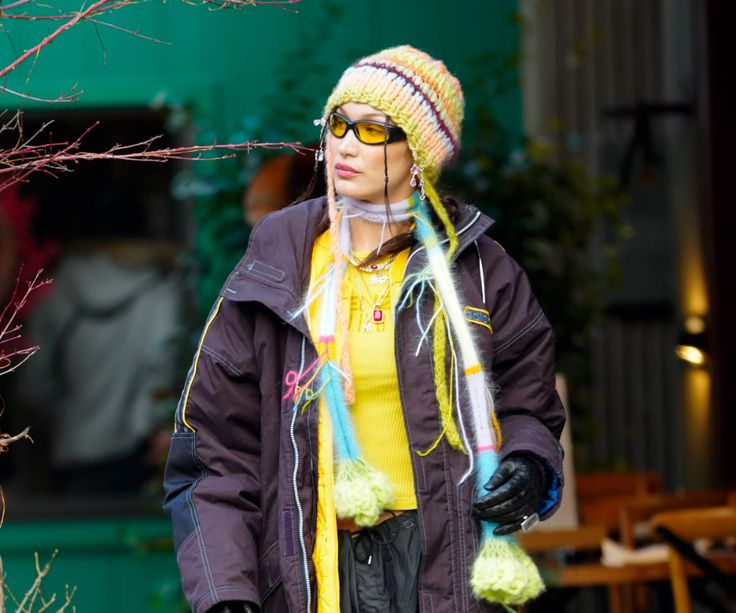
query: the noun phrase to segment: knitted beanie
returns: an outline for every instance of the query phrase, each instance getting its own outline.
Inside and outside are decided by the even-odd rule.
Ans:
[[[324,113],[325,117],[342,104],[350,101],[368,104],[385,113],[406,133],[409,146],[429,181],[436,181],[444,163],[454,158],[458,153],[464,110],[464,100],[460,83],[448,70],[444,63],[409,45],[404,45],[387,49],[359,60],[344,72],[327,101]]]

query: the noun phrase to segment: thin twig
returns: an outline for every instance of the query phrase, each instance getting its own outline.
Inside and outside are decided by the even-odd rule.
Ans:
[[[0,10],[0,17],[6,17],[6,12],[15,8],[19,6],[27,4],[36,1],[34,0],[17,0],[17,1],[4,6]]]
[[[211,161],[231,158],[242,152],[250,153],[253,149],[288,149],[300,154],[305,154],[314,150],[297,142],[268,142],[248,141],[237,143],[199,145],[154,149],[151,145],[160,137],[155,137],[130,145],[116,145],[103,152],[76,151],[80,145],[83,135],[69,144],[64,144],[56,151],[44,151],[42,147],[25,147],[17,151],[0,155],[0,176],[11,175],[5,182],[0,182],[0,192],[13,184],[23,181],[31,172],[44,169],[51,173],[69,171],[68,164],[82,161],[103,160],[121,160],[139,162],[165,162],[169,160],[202,161]]]
[[[182,0],[188,4],[197,5],[208,4],[213,6],[217,9],[228,9],[239,10],[247,7],[264,6],[274,6],[288,12],[297,13],[299,10],[288,8],[288,5],[300,4],[302,0]]]
[[[166,45],[172,45],[171,41],[166,41],[143,34],[138,30],[131,30],[115,24],[95,19],[89,19],[88,21],[94,24],[102,25],[102,26],[126,33],[131,35],[154,43]]]
[[[10,299],[0,313],[0,343],[5,343],[11,340],[20,340],[21,336],[22,324],[16,324],[15,320],[20,312],[25,306],[31,294],[42,287],[51,283],[51,279],[40,279],[43,270],[38,271],[33,279],[26,283],[26,291],[19,297],[22,269],[21,265]],[[8,354],[0,349],[0,376],[13,372],[38,351],[39,347],[35,344],[34,346],[12,349]],[[4,443],[5,435],[0,434],[0,452]]]
[[[0,613],[5,613],[6,609],[5,586],[5,576],[3,566],[2,557],[0,557]],[[4,519],[4,499],[2,493],[2,488],[0,488],[0,499],[2,500],[3,510],[3,515],[0,519],[0,528],[2,525],[2,519]]]
[[[76,592],[76,586],[73,587],[70,592],[68,584],[65,587],[65,602],[62,607],[58,609],[57,613],[61,613],[67,609],[71,604],[73,598]],[[74,611],[76,607],[72,607],[72,611]]]
[[[0,321],[0,325],[4,326],[0,330],[0,338],[3,338],[7,334],[19,312],[25,305],[32,292],[49,283],[50,279],[39,280],[43,271],[39,269],[32,281],[27,282],[26,290],[19,300],[15,300],[19,284],[19,280],[20,276],[16,279],[16,283],[10,303],[13,307],[7,320],[4,324]],[[7,305],[3,310],[1,317],[5,315],[9,309]]]
[[[0,356],[0,376],[9,374],[17,370],[22,364],[33,356],[39,348],[39,346],[35,346],[33,347],[17,351],[5,356]],[[18,362],[13,365],[12,361],[8,358],[22,356],[24,357]],[[8,363],[8,366],[3,365]]]
[[[63,94],[54,99],[37,97],[29,94],[25,94],[12,89],[4,85],[0,85],[0,92],[7,93],[25,99],[40,102],[51,103],[74,102],[84,93],[82,90],[68,94]]]
[[[66,31],[73,27],[81,21],[91,16],[112,10],[114,7],[118,8],[130,3],[125,1],[113,3],[111,0],[98,0],[86,9],[78,12],[67,21],[32,47],[28,49],[12,62],[2,69],[0,69],[0,78],[15,70],[18,66],[37,53]]]
[[[64,33],[83,21],[87,21],[122,31],[141,38],[155,42],[164,43],[164,42],[136,31],[95,19],[100,16],[130,5],[141,3],[146,0],[98,0],[83,10],[53,14],[29,14],[25,12],[9,12],[20,7],[25,8],[36,5],[37,0],[17,0],[4,7],[0,6],[0,19],[13,19],[31,21],[62,21],[62,24],[34,45],[27,49],[6,66],[0,69],[0,80],[32,57],[34,67],[42,49],[47,46]],[[221,9],[229,8],[234,10],[261,5],[270,5],[295,13],[299,11],[288,7],[301,2],[303,0],[200,0],[196,1],[182,0],[190,4],[206,4]],[[42,98],[14,90],[4,85],[0,85],[0,93],[6,93],[26,99],[50,103],[70,102],[78,98],[82,92],[73,92],[69,94],[63,94],[56,98]],[[26,78],[26,84],[33,69],[33,65]],[[100,41],[103,47],[103,54],[105,54],[104,44]]]
[[[0,433],[0,453],[4,452],[9,445],[20,440],[26,439],[33,442],[33,440],[28,433],[30,432],[30,427],[26,427],[23,431],[16,435],[12,436],[5,434]]]
[[[40,590],[40,585],[42,581],[48,573],[52,563],[59,551],[55,549],[48,561],[41,569],[38,553],[34,553],[36,572],[36,577],[33,583],[18,606],[19,610],[22,611],[27,605],[32,605]]]

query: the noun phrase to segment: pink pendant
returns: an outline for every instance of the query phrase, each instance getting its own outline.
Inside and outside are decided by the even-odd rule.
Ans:
[[[384,314],[382,309],[376,307],[373,311],[373,319],[374,323],[383,323],[384,318]]]

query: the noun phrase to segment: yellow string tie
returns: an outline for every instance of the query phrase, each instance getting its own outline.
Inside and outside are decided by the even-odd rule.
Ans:
[[[477,364],[470,367],[466,368],[464,372],[465,376],[469,376],[475,374],[480,373],[482,369],[480,364]]]

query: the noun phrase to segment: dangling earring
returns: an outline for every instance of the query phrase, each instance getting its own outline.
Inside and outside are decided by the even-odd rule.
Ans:
[[[319,145],[315,153],[315,163],[314,168],[317,169],[318,164],[324,160],[324,132],[326,124],[325,118],[321,118],[313,120],[313,124],[316,126],[321,126],[319,140]]]
[[[419,185],[419,195],[421,200],[426,200],[423,166],[421,163],[417,164],[417,157],[414,151],[412,150],[414,161],[410,171],[412,177],[410,181],[411,187],[415,188]]]
[[[419,195],[422,200],[426,200],[425,188],[425,184],[423,170],[423,165],[416,166],[416,163],[412,166],[411,171],[412,178],[410,181],[410,185],[415,188],[419,185]]]

